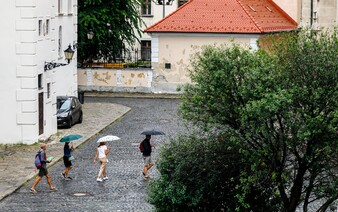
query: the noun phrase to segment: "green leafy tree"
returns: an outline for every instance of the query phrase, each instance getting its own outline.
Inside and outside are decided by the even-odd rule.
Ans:
[[[84,63],[91,60],[100,60],[105,62],[116,61],[117,58],[120,58],[123,53],[128,52],[128,46],[132,46],[137,39],[140,32],[140,28],[141,18],[139,14],[139,8],[143,1],[143,0],[84,0],[78,2],[78,61],[83,64]],[[87,34],[91,29],[95,34],[93,40],[87,40]]]
[[[316,202],[318,212],[327,210],[338,199],[338,162],[337,158],[338,148],[338,59],[338,31],[329,32],[323,32],[316,34],[306,30],[303,31],[268,37],[269,43],[269,48],[261,49],[255,52],[243,49],[236,45],[229,47],[205,47],[203,51],[192,60],[191,78],[194,84],[187,85],[184,89],[183,100],[180,113],[182,117],[190,121],[197,127],[210,132],[226,132],[240,147],[241,163],[250,164],[250,169],[243,169],[244,165],[238,165],[240,180],[233,193],[238,202],[241,206],[253,211],[263,211],[257,204],[258,200],[264,203],[267,208],[271,206],[271,211],[295,211],[299,207],[307,212],[311,203]],[[161,180],[175,181],[176,179],[162,179]],[[238,164],[238,160],[232,162]]]
[[[160,178],[150,182],[149,187],[149,201],[156,207],[157,211],[230,211],[239,208],[246,210],[234,199],[236,187],[240,180],[239,169],[249,169],[250,165],[243,163],[232,163],[235,161],[241,161],[238,144],[235,142],[230,143],[227,135],[214,135],[212,140],[207,137],[195,136],[198,134],[194,135],[182,136],[172,142],[161,149],[160,158],[157,163],[157,167],[161,174]]]

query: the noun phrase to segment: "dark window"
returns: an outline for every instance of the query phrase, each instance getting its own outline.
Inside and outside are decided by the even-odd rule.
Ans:
[[[148,16],[146,15],[151,15],[151,0],[145,0],[142,6],[142,15]]]
[[[165,69],[171,69],[171,63],[165,63]]]
[[[141,41],[141,60],[145,60],[150,61],[151,57],[151,41]]]
[[[39,20],[38,23],[38,35],[41,36],[42,34],[42,20]]]
[[[190,0],[179,0],[178,3],[178,7],[180,7],[184,4],[188,2]]]
[[[50,88],[50,83],[47,83],[47,98],[50,98],[50,91],[51,93]]]
[[[39,74],[38,77],[38,89],[43,89],[42,82],[42,74]]]

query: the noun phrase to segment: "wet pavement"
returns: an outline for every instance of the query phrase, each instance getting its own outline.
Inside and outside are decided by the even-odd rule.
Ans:
[[[62,129],[53,141],[49,142],[47,148],[47,156],[53,156],[60,159],[62,155],[63,144],[57,142],[61,136],[72,133],[82,134],[84,138],[74,143],[77,147],[73,154],[76,159],[73,164],[74,168],[70,172],[69,176],[74,178],[70,181],[64,180],[60,174],[64,168],[63,162],[60,160],[51,165],[48,170],[51,175],[54,186],[58,188],[58,192],[50,192],[45,178],[42,179],[36,188],[37,194],[28,192],[34,180],[34,174],[30,168],[33,164],[33,159],[37,146],[23,151],[26,164],[22,164],[17,160],[17,164],[11,171],[7,166],[4,172],[0,173],[0,187],[3,192],[3,176],[7,176],[7,181],[13,181],[12,187],[17,187],[17,190],[1,200],[0,205],[0,211],[153,211],[153,206],[148,203],[146,192],[148,181],[144,180],[142,176],[143,160],[138,148],[140,142],[145,137],[140,134],[143,130],[156,129],[166,132],[166,136],[153,136],[152,141],[156,146],[152,156],[155,163],[158,158],[159,147],[184,130],[184,126],[177,115],[177,111],[180,99],[144,98],[86,97],[84,106],[86,111],[83,123],[74,126],[70,129]],[[109,179],[103,182],[96,182],[99,165],[92,162],[97,146],[96,139],[109,134],[116,135],[122,139],[110,142],[111,150],[108,157],[107,171]],[[16,172],[26,167],[29,180],[25,183],[17,183]],[[15,149],[5,149],[7,155],[14,151],[13,155],[2,156],[2,161],[10,158],[18,158],[18,152],[22,151],[22,147]],[[148,172],[152,180],[159,175],[156,166]],[[0,166],[5,166],[1,161]]]

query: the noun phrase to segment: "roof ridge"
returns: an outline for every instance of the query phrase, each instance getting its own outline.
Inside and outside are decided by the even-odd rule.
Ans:
[[[236,0],[239,5],[241,6],[244,11],[250,18],[253,22],[260,32],[263,32],[264,31],[255,20],[249,12],[244,6],[242,3],[242,0]]]
[[[194,33],[264,33],[280,31],[291,30],[297,27],[297,24],[290,16],[271,0],[191,0],[186,3],[172,12],[162,19],[145,29],[144,32],[149,33],[167,33],[171,32]],[[275,13],[271,14],[270,6]],[[257,5],[257,10],[253,9],[256,7]]]

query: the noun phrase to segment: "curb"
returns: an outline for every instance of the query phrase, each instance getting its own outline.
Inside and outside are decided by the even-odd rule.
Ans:
[[[93,97],[109,97],[128,98],[145,98],[170,99],[177,99],[181,98],[181,94],[171,94],[153,93],[140,93],[134,92],[136,93],[117,92],[99,91],[101,92],[95,91],[84,91],[84,96]]]

